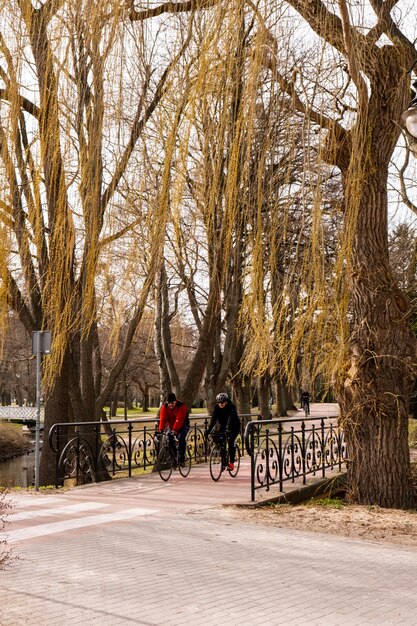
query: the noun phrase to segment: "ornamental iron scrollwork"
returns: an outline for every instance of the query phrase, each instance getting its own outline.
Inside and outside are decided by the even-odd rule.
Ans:
[[[88,441],[84,440],[78,436],[71,439],[65,446],[60,455],[58,462],[58,472],[68,478],[76,478],[77,482],[81,476],[84,477],[84,481],[90,479],[94,472],[94,455],[92,450]]]
[[[56,456],[55,469],[57,487],[68,479],[76,479],[77,483],[110,479],[118,474],[132,476],[132,472],[149,472],[154,470],[158,452],[157,423],[154,417],[128,420],[115,420],[96,422],[58,423],[51,428],[48,435],[49,444]],[[210,419],[209,415],[190,415],[190,428],[187,438],[187,453],[192,459],[193,463],[207,462],[210,450],[206,435],[207,427]]]
[[[306,418],[301,422],[297,419],[280,419],[252,421],[247,424],[244,435],[245,447],[251,458],[251,500],[255,501],[255,491],[262,489],[270,490],[271,486],[276,486],[280,492],[284,492],[284,482],[306,484],[307,475],[326,477],[326,472],[334,470],[342,471],[342,466],[347,463],[347,451],[343,432],[334,421],[338,418]]]

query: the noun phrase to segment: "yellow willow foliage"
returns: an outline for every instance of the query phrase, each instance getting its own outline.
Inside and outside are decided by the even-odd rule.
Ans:
[[[312,137],[312,149],[318,142],[309,125],[302,127],[285,104],[283,99],[278,99],[274,115],[266,125],[257,160],[254,205],[249,208],[247,219],[252,226],[251,262],[246,280],[246,292],[240,318],[240,329],[245,332],[246,349],[241,369],[262,374],[268,371],[274,375],[286,375],[290,381],[298,376],[297,365],[301,355],[305,368],[313,378],[319,373],[324,373],[328,382],[340,356],[333,347],[329,355],[329,345],[334,346],[344,354],[348,299],[345,281],[332,286],[335,275],[330,274],[324,259],[324,226],[326,217],[323,213],[323,198],[326,193],[323,187],[320,160],[308,148]],[[295,165],[290,158],[282,170],[274,190],[266,188],[265,180],[276,145],[291,146],[297,141],[297,136],[303,135],[304,149],[303,175],[298,187],[290,184]],[[352,240],[349,234],[338,250],[340,267],[345,267]],[[300,210],[295,211],[294,198],[300,205]],[[316,81],[323,68],[317,66]],[[266,195],[270,192],[272,201],[266,202]],[[251,101],[257,101],[255,93]],[[297,123],[298,131],[293,132]],[[299,232],[294,237],[294,229]]]
[[[44,5],[59,8],[54,15],[32,9],[29,1],[8,1],[8,33],[0,47],[6,77],[1,107],[2,153],[1,178],[6,188],[3,227],[8,230],[13,252],[4,263],[21,271],[19,286],[34,317],[54,333],[53,353],[48,362],[47,379],[51,382],[64,359],[71,336],[88,337],[94,323],[101,320],[109,328],[114,351],[130,314],[145,303],[163,252],[171,264],[171,276],[183,276],[186,264],[200,298],[196,305],[203,311],[211,287],[223,294],[216,313],[225,313],[231,284],[238,275],[243,296],[239,302],[239,329],[246,348],[239,367],[248,373],[284,375],[291,381],[300,378],[300,362],[310,378],[322,373],[328,383],[344,375],[347,366],[349,296],[348,287],[359,210],[366,181],[365,172],[373,167],[370,148],[373,130],[362,131],[366,108],[345,70],[345,56],[335,51],[343,47],[324,44],[304,29],[286,10],[286,2],[217,2],[165,4],[128,9],[136,19],[129,20],[124,5],[113,0],[81,0]],[[344,172],[345,203],[342,190],[339,130],[348,131],[351,156]],[[321,25],[330,39],[333,14],[323,10]],[[312,22],[317,17],[309,2],[299,2]],[[2,302],[7,300],[7,280],[2,279]],[[342,114],[338,105],[347,102]]]
[[[180,56],[179,51],[184,44],[182,36],[172,35],[172,59],[147,44],[146,26],[129,24],[119,2],[80,0],[36,10],[26,1],[19,6],[10,0],[8,22],[0,50],[5,66],[1,126],[4,137],[1,167],[6,183],[6,203],[12,219],[1,224],[9,230],[13,245],[13,255],[4,266],[20,268],[18,286],[37,327],[51,329],[53,336],[52,353],[46,362],[45,385],[51,386],[67,354],[70,340],[76,336],[87,337],[99,313],[116,322],[112,328],[114,338],[130,314],[137,318],[145,305],[163,249],[168,203],[169,168],[175,131],[168,130],[162,189],[158,194],[153,171],[148,171],[142,154],[145,129],[169,85],[167,79]],[[2,305],[9,301],[8,284],[2,277]]]
[[[7,230],[0,222],[0,239],[1,243],[0,248],[0,357],[2,356],[7,325],[8,304],[9,298],[8,299],[9,287],[8,282],[9,278],[6,269],[7,268],[10,254],[9,243],[9,238]]]

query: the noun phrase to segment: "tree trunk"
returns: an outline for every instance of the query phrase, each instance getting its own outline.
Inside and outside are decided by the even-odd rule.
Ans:
[[[142,389],[142,412],[144,413],[149,412],[149,387],[148,385],[144,385]]]
[[[117,412],[120,394],[120,382],[115,388],[113,394],[112,401],[111,399],[110,415],[111,417],[115,417],[117,416]]]
[[[353,247],[350,259],[349,281],[351,330],[349,344],[349,363],[337,386],[337,393],[341,408],[341,418],[347,441],[349,460],[348,473],[350,498],[364,504],[378,505],[383,507],[408,508],[413,505],[413,490],[410,478],[410,463],[407,437],[409,401],[415,377],[416,339],[410,327],[410,304],[395,284],[390,270],[388,253],[387,194],[388,163],[398,137],[398,129],[393,120],[398,119],[403,105],[400,97],[395,110],[387,85],[391,84],[397,88],[399,69],[392,61],[395,57],[391,51],[386,51],[385,61],[372,87],[372,97],[365,115],[366,123],[353,137],[351,159],[345,182],[346,211],[345,218],[345,232],[353,232]]]
[[[245,375],[241,374],[234,377],[232,381],[234,393],[236,399],[237,409],[239,414],[251,414],[251,387],[250,376]]]
[[[48,438],[48,434],[51,427],[58,422],[68,422],[72,421],[72,415],[70,410],[69,377],[70,358],[68,352],[64,358],[60,373],[57,376],[50,394],[47,395],[45,405],[44,424],[42,448],[40,459],[39,478],[40,487],[55,484],[55,476],[56,456],[49,446]]]
[[[258,394],[259,404],[258,408],[263,420],[271,419],[270,394],[270,376],[266,374],[259,377],[258,382]]]
[[[275,380],[276,394],[276,399],[277,397],[276,406],[276,415],[280,417],[284,417],[288,415],[287,408],[287,401],[286,384],[280,379]]]

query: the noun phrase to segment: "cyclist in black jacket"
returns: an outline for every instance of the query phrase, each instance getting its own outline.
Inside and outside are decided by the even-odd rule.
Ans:
[[[207,435],[216,433],[225,435],[228,443],[229,461],[228,465],[229,469],[233,471],[235,458],[235,441],[240,431],[241,423],[235,405],[231,402],[226,393],[219,393],[216,398],[216,404],[214,408],[209,426],[208,425]]]

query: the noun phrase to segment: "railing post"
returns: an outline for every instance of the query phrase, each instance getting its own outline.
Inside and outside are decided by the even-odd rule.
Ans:
[[[269,430],[267,427],[265,431],[266,443],[266,466],[265,470],[267,482],[267,485],[266,490],[269,491],[270,487],[270,479],[269,458]]]
[[[94,428],[95,432],[95,447],[94,464],[95,474],[97,475],[101,466],[99,457],[100,447],[101,425],[101,423],[97,423]]]
[[[292,481],[294,484],[295,480],[295,473],[294,454],[294,426],[291,426],[291,475]]]
[[[55,473],[55,487],[58,488],[59,484],[58,478],[59,466],[59,461],[60,455],[59,448],[60,428],[59,423],[56,427],[56,452]],[[45,437],[45,432],[43,436]]]
[[[343,471],[342,470],[342,444],[343,436],[338,423],[337,428],[337,453],[339,457],[339,472]]]
[[[131,477],[132,473],[132,466],[131,462],[132,456],[132,432],[133,426],[131,422],[129,422],[128,429],[128,476]],[[146,438],[145,440],[145,446],[146,444]]]
[[[313,474],[315,477],[316,471],[316,428],[314,423],[312,426],[312,454],[312,460]]]
[[[283,492],[283,460],[284,456],[282,448],[282,435],[283,429],[282,424],[283,423],[279,422],[278,427],[278,439],[279,461],[279,484],[280,492]]]
[[[76,462],[76,485],[78,485],[79,481],[79,476],[80,456],[80,434],[78,429],[76,429],[77,443]]]
[[[303,419],[301,427],[302,435],[302,466],[303,480],[303,484],[306,484],[306,450],[305,429],[305,423]]]
[[[334,450],[333,441],[334,435],[333,426],[331,422],[328,429],[328,432],[327,441],[330,441],[330,468],[333,469],[334,467]]]
[[[324,418],[321,418],[321,430],[322,436],[321,440],[322,454],[322,476],[324,479],[325,475],[325,433]]]
[[[205,418],[204,423],[204,454],[205,462],[209,461],[208,460],[208,438],[206,437],[206,433],[208,429],[208,418]]]
[[[115,462],[116,442],[116,429],[115,426],[112,430],[112,453],[113,451],[112,458],[112,469],[113,477],[115,474],[115,467],[116,463]]]
[[[194,424],[194,461],[198,460],[197,459],[197,438],[198,434],[197,423],[196,421]],[[187,443],[187,448],[189,447],[189,443]],[[191,428],[190,429],[191,431]]]
[[[254,428],[251,423],[249,426],[250,432],[249,431],[250,446],[251,454],[250,452],[251,462],[251,501],[254,502],[255,500],[255,463],[254,440]]]
[[[143,430],[143,469],[146,470],[147,464],[147,429],[146,425],[144,425]],[[154,451],[155,449],[155,434],[154,436]],[[154,455],[154,464],[155,462],[155,453]]]

